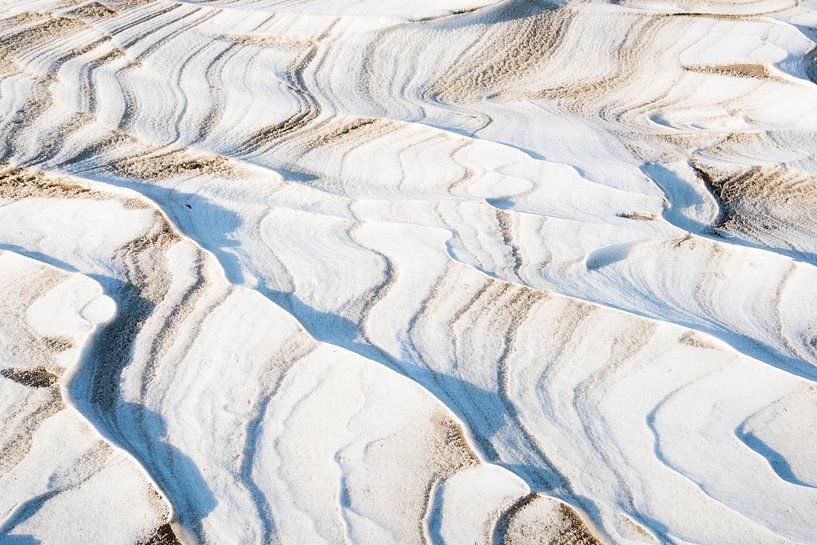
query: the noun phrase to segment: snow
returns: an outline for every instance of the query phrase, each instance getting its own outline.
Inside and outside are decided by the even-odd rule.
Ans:
[[[235,0],[231,2],[33,0],[3,5],[0,28],[0,289],[0,544],[155,545],[171,533],[182,545],[298,543],[413,544],[816,544],[817,303],[817,102],[814,2],[595,1],[579,2],[445,0],[440,2]]]

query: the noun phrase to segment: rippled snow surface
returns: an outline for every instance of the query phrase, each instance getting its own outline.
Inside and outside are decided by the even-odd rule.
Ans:
[[[528,0],[1,0],[0,15],[0,542],[4,545],[383,545],[817,544],[817,3],[813,0]]]

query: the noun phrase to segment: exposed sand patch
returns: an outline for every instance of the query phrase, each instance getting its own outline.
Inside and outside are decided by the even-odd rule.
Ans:
[[[76,182],[68,181],[34,170],[0,163],[0,198],[17,200],[32,197],[61,198],[98,198],[103,195]]]
[[[66,15],[87,19],[102,19],[114,16],[120,11],[104,3],[93,1],[81,5],[67,12]]]
[[[44,368],[38,368],[18,369],[11,368],[0,370],[0,375],[6,378],[14,381],[20,384],[34,388],[45,388],[53,386],[56,382],[58,377],[55,374]]]
[[[732,170],[719,170],[697,164],[696,170],[721,204],[723,215],[716,227],[764,240],[765,235],[776,235],[785,240],[787,231],[795,232],[813,228],[817,218],[814,213],[817,206],[817,178],[804,172],[777,166],[761,166]],[[799,240],[789,239],[796,249]]]
[[[501,516],[496,528],[495,540],[504,545],[603,545],[577,513],[575,510],[563,503],[535,494],[531,494],[522,498]]]
[[[750,64],[713,65],[686,66],[685,69],[693,72],[717,74],[726,76],[744,78],[763,79],[780,80],[782,79],[767,66],[762,64]]]
[[[181,543],[176,536],[170,524],[166,523],[156,529],[155,533],[145,540],[140,542],[138,545],[181,545]]]
[[[35,23],[23,30],[0,37],[0,52],[9,55],[14,55],[63,36],[76,32],[87,27],[87,23],[74,19],[36,14],[22,14],[11,19],[1,20],[0,24],[9,28],[15,28],[26,23]]]
[[[624,212],[616,215],[623,218],[644,221],[650,221],[654,220],[658,217],[654,214],[635,212]]]
[[[159,155],[121,159],[111,164],[112,170],[120,176],[148,180],[159,180],[182,176],[216,176],[229,178],[239,176],[240,169],[226,157],[220,156],[196,156],[180,150]]]

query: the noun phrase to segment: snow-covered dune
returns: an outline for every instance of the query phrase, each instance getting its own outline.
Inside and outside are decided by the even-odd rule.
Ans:
[[[701,1],[341,0],[0,0],[0,429],[0,544],[416,544],[420,545],[817,544],[817,3],[810,0]]]

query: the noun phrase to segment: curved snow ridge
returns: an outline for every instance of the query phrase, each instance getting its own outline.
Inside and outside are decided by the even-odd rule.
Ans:
[[[287,313],[255,292],[229,284],[214,257],[175,231],[175,227],[158,211],[144,212],[151,205],[123,190],[106,194],[91,185],[11,168],[5,175],[22,199],[10,194],[1,218],[4,223],[29,223],[19,233],[9,233],[18,251],[97,278],[118,301],[119,314],[97,332],[78,371],[66,376],[66,390],[82,414],[114,445],[135,456],[161,494],[169,499],[174,509],[158,516],[173,521],[176,536],[195,541],[218,541],[237,534],[266,541],[275,537],[313,535],[314,539],[334,542],[340,539],[336,526],[364,541],[415,535],[420,542],[428,533],[425,515],[431,508],[431,490],[459,472],[480,464],[456,418],[425,390],[366,359],[313,340]],[[490,529],[516,498],[532,493],[512,472],[496,470],[490,483],[507,481],[512,492],[498,495],[480,524]],[[543,532],[586,527],[567,505],[545,498],[556,527],[542,527]],[[302,453],[313,450],[323,453],[309,470],[337,476],[315,489],[300,481]],[[73,217],[89,206],[107,207],[110,213],[81,216],[76,223],[56,228],[54,217],[34,211],[45,206],[62,207],[61,213]],[[94,230],[119,233],[118,240],[101,241],[102,246],[72,247],[70,241]],[[397,452],[412,463],[413,484],[391,466]],[[194,427],[163,415],[201,414]],[[226,441],[234,445],[214,458],[211,453]],[[190,382],[211,393],[193,397]],[[8,530],[13,536],[19,514],[12,513]],[[141,223],[129,237],[122,225]],[[323,427],[332,422],[338,433],[331,437]],[[153,527],[136,528],[146,540]],[[308,502],[294,493],[298,488],[314,500]],[[123,533],[112,538],[124,542],[134,537]],[[246,331],[246,339],[235,339],[238,330]],[[36,300],[41,313],[49,304]],[[224,381],[233,373],[237,382]]]
[[[619,2],[475,1],[415,2],[238,0],[227,2],[41,0],[4,6],[0,19],[0,160],[0,268],[3,273],[1,409],[10,423],[1,436],[0,542],[161,544],[166,543],[560,543],[817,543],[814,433],[817,344],[813,199],[817,192],[814,6],[782,0],[735,2]]]
[[[0,478],[4,492],[0,514],[0,534],[14,541],[13,536],[34,536],[46,542],[81,542],[87,533],[70,515],[79,504],[94,512],[94,539],[135,543],[143,537],[144,528],[158,527],[169,515],[169,505],[161,501],[156,486],[127,453],[112,448],[77,411],[65,387],[71,380],[95,331],[115,314],[115,305],[111,299],[103,295],[101,286],[90,278],[75,272],[66,272],[5,247],[0,255],[6,294],[2,308],[4,359],[0,375],[2,379],[4,432],[0,442],[3,461]],[[125,521],[120,516],[124,508],[131,514]],[[110,488],[111,481],[119,483],[118,487]]]

